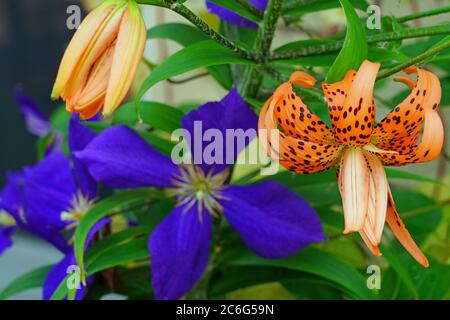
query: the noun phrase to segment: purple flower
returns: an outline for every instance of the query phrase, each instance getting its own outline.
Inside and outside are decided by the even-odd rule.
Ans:
[[[11,239],[13,232],[14,234],[15,227],[13,226],[8,226],[6,227],[0,226],[0,255],[7,249],[11,246],[12,246],[12,239]]]
[[[62,137],[61,133],[52,129],[52,126],[48,119],[42,112],[35,102],[28,97],[24,94],[22,88],[16,88],[15,93],[16,101],[19,107],[25,122],[25,126],[30,133],[40,138],[43,138],[50,134],[52,135],[50,139],[46,149],[46,153],[49,153],[53,151],[58,151],[61,149],[63,137]]]
[[[73,264],[75,258],[73,252],[65,236],[68,227],[77,223],[87,211],[97,195],[96,181],[90,176],[85,166],[76,159],[69,159],[58,150],[48,154],[35,166],[25,168],[21,171],[7,174],[7,183],[0,194],[0,209],[11,215],[16,222],[17,226],[47,241],[61,251],[65,256],[49,273],[43,288],[45,300],[50,298],[57,286],[67,274],[59,271],[69,264]],[[72,117],[69,124],[69,145],[71,153],[82,150],[96,135],[93,131],[79,123],[77,117]],[[77,293],[78,297],[82,293]]]
[[[221,6],[211,1],[206,0],[206,5],[209,12],[218,16],[224,21],[233,24],[243,27],[250,28],[257,28],[257,24],[228,9]],[[259,10],[264,11],[267,5],[268,0],[250,0],[249,2]]]
[[[208,262],[212,229],[212,216],[223,215],[251,249],[258,254],[267,258],[279,258],[287,256],[312,243],[324,240],[324,234],[319,220],[313,209],[301,198],[285,187],[275,182],[265,182],[244,186],[234,186],[229,184],[230,166],[209,164],[179,166],[174,164],[169,157],[161,154],[146,143],[142,138],[126,126],[114,126],[98,135],[83,151],[74,153],[88,168],[93,177],[98,181],[115,188],[163,187],[168,189],[178,202],[177,206],[157,227],[149,238],[149,249],[152,259],[151,263],[153,288],[157,299],[175,299],[180,297],[191,289],[200,278]],[[195,139],[197,134],[194,122],[201,121],[204,130],[215,129],[222,134],[226,134],[226,129],[245,130],[257,130],[257,117],[239,95],[236,90],[232,90],[221,102],[208,103],[185,116],[182,121],[184,129]],[[236,158],[236,149],[222,148],[221,152],[223,159]],[[198,145],[191,144],[192,155],[196,153]],[[202,145],[200,153],[209,146]]]

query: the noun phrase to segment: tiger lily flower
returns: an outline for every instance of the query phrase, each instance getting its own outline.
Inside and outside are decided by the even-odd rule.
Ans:
[[[103,106],[103,116],[109,116],[117,109],[129,90],[139,63],[142,57],[146,41],[146,28],[137,3],[133,0],[107,0],[89,14],[83,21],[68,46],[62,59],[52,93],[52,99],[62,98],[66,103],[67,112],[78,113],[85,119],[91,118],[97,114]]]
[[[409,253],[423,266],[428,267],[428,260],[416,244],[407,230],[396,209],[383,166],[397,166],[434,160],[441,152],[444,140],[444,129],[437,108],[441,98],[441,89],[439,80],[433,73],[417,67],[408,68],[405,72],[409,74],[417,74],[417,82],[404,76],[397,79],[413,89],[408,97],[381,121],[375,125],[375,106],[373,98],[373,92],[379,65],[365,60],[357,72],[353,70],[348,71],[344,79],[335,83],[323,83],[322,88],[328,105],[332,130],[307,107],[293,89],[293,84],[306,88],[314,87],[316,81],[313,77],[302,71],[294,72],[289,81],[280,85],[264,105],[259,118],[260,140],[270,156],[290,171],[302,174],[310,174],[336,167],[339,189],[341,195],[345,220],[345,233],[358,231],[370,250],[376,255],[381,255],[379,247],[385,222],[389,225],[395,235]]]

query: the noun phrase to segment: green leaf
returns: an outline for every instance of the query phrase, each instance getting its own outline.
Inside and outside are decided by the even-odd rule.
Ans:
[[[0,294],[0,300],[4,300],[16,294],[29,289],[35,288],[42,287],[44,281],[46,276],[53,266],[49,265],[50,266],[46,266],[40,267],[24,274],[20,276],[11,282]]]
[[[185,47],[189,46],[197,42],[203,41],[209,39],[205,34],[198,29],[190,25],[185,24],[181,23],[169,23],[165,24],[158,25],[148,30],[147,35],[147,39],[169,39],[176,42],[181,45]]]
[[[95,261],[97,257],[104,254],[108,251],[112,249],[116,246],[131,241],[137,237],[150,234],[150,228],[146,227],[135,227],[120,231],[105,238],[96,243],[90,248],[86,254],[87,266],[91,261]]]
[[[330,83],[339,81],[343,79],[347,71],[352,69],[357,70],[364,59],[366,59],[368,54],[368,48],[364,26],[360,20],[354,9],[348,0],[340,0],[342,6],[344,10],[347,22],[347,30],[345,40],[342,49],[328,72],[326,81]]]
[[[388,261],[390,265],[396,272],[399,277],[411,292],[416,299],[418,298],[418,294],[416,286],[414,281],[406,266],[402,262],[395,253],[390,250],[388,246],[381,245],[380,249],[383,254],[383,257]]]
[[[178,23],[168,23],[166,24],[158,25],[148,30],[147,37],[149,39],[156,39],[160,38],[165,39],[169,39],[176,42],[184,47],[192,45],[198,42],[210,39],[205,34],[195,27],[186,24]],[[231,89],[233,82],[230,68],[226,65],[220,65],[218,66],[212,66],[207,68],[210,75],[216,79],[216,81],[226,89]]]
[[[423,182],[430,183],[443,186],[447,186],[445,183],[440,180],[428,177],[428,176],[421,175],[413,173],[404,170],[393,168],[387,167],[385,168],[388,178],[393,179],[399,179],[410,180],[419,182]]]
[[[149,254],[147,245],[148,237],[146,236],[128,242],[119,244],[105,251],[97,256],[91,260],[86,260],[86,269],[89,276],[97,272],[120,265],[122,265],[132,261],[145,259],[149,259]]]
[[[151,126],[151,127],[160,129],[168,133],[172,133],[176,129],[180,128],[181,124],[181,119],[183,115],[182,111],[162,103],[150,101],[140,102],[140,115],[143,122]],[[120,107],[114,114],[113,123],[120,123],[130,125],[135,125],[138,121],[135,103],[131,102]]]
[[[332,255],[314,248],[307,248],[292,256],[282,259],[273,260],[269,259],[264,259],[255,255],[246,249],[236,250],[225,252],[221,264],[233,266],[262,266],[282,268],[306,273],[323,278],[336,284],[355,298],[364,299],[368,299],[373,298],[372,294],[367,288],[365,279],[362,276],[356,269]]]
[[[84,261],[84,250],[87,238],[89,232],[96,222],[122,207],[129,205],[138,201],[149,200],[154,194],[148,189],[137,189],[135,190],[129,190],[118,193],[103,200],[92,207],[80,222],[75,232],[74,241],[74,250],[77,263],[80,269],[82,281],[85,282]]]
[[[339,7],[339,0],[314,0],[304,1],[290,0],[286,0],[284,7],[286,8],[283,13],[286,17],[297,17],[308,13],[312,13],[316,12],[335,8]],[[363,0],[350,0],[350,3],[356,8],[366,11],[368,5],[367,1]],[[298,4],[294,3],[297,2]]]
[[[210,39],[206,41],[202,41],[181,50],[168,58],[156,68],[153,71],[145,81],[140,89],[136,99],[136,101],[140,101],[145,93],[152,87],[161,81],[165,80],[172,77],[198,68],[207,67],[215,65],[234,64],[250,64],[253,62],[240,57],[235,53],[230,50],[225,48]]]

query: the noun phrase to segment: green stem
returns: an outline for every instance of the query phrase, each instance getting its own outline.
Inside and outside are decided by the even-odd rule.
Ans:
[[[269,1],[264,14],[264,18],[258,30],[254,46],[255,50],[254,54],[258,62],[265,64],[270,54],[270,50],[274,35],[276,26],[281,13],[282,5],[282,0],[269,0]],[[259,73],[255,66],[249,66],[246,71],[243,83],[240,91],[243,96],[254,96],[263,78],[255,76]]]
[[[449,24],[435,26],[416,28],[412,28],[398,32],[388,32],[370,36],[367,37],[367,43],[374,43],[394,41],[405,39],[429,36],[450,34],[450,24]],[[279,60],[294,59],[300,57],[317,55],[325,53],[338,51],[342,48],[344,41],[340,40],[333,43],[317,45],[314,45],[302,48],[298,50],[274,53],[269,60]]]
[[[166,8],[177,13],[185,18],[193,24],[210,38],[214,40],[223,46],[229,49],[238,54],[242,57],[249,60],[255,60],[253,56],[249,51],[242,47],[229,40],[209,27],[205,22],[196,15],[188,8],[182,4],[179,3],[174,0],[138,0],[138,3],[152,5]]]
[[[409,15],[407,15],[397,18],[398,23],[399,22],[405,22],[422,18],[441,14],[445,13],[450,12],[450,6],[444,6],[446,7],[437,8],[426,11],[414,13]]]
[[[431,57],[448,48],[450,48],[450,41],[441,44],[432,48],[404,63],[402,63],[396,66],[389,69],[383,71],[378,75],[377,80],[379,80],[383,79],[400,71],[408,67],[419,63]]]
[[[296,8],[307,6],[305,5],[310,5],[316,2],[318,2],[318,0],[292,0],[290,1],[284,5],[284,11],[288,11],[294,9],[298,9]]]

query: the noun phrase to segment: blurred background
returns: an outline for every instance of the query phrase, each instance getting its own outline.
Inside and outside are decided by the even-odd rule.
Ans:
[[[42,109],[48,116],[61,102],[51,102],[49,97],[59,62],[66,46],[74,31],[66,27],[67,7],[74,4],[81,6],[83,15],[102,0],[38,0],[0,0],[0,174],[0,186],[4,183],[6,170],[18,170],[25,165],[32,165],[36,160],[36,138],[27,132],[13,95],[15,87],[20,86]],[[35,239],[23,234],[19,234],[15,236],[15,246],[0,257],[0,291],[15,277],[36,267],[55,262],[60,258],[59,253]],[[157,85],[146,97],[172,104],[177,104],[191,102],[200,104],[209,100],[219,99],[225,93],[221,87],[206,77],[182,84],[173,84],[166,82]],[[327,10],[322,12],[305,16],[304,23],[310,31],[318,36],[325,33],[338,31],[343,28],[345,19],[341,10]],[[446,0],[424,0],[420,1],[402,0],[367,1],[381,6],[383,15],[395,14],[401,16],[419,9],[423,10],[449,4]],[[146,47],[146,58],[155,63],[159,62],[181,47],[161,40],[152,40]],[[156,24],[173,21],[183,21],[178,16],[163,9],[146,7],[144,13],[148,28]],[[217,18],[207,12],[203,0],[190,0],[186,4],[212,26],[217,26],[218,22]],[[287,27],[281,27],[276,37],[275,46],[298,38],[298,31]],[[413,23],[435,24],[450,21],[448,14],[419,20]],[[433,175],[440,170],[438,160],[430,164],[415,167],[415,169]],[[40,299],[40,290],[31,290],[15,297],[24,299]],[[385,89],[382,95],[386,100],[395,95],[398,85]],[[203,72],[198,70],[191,73],[182,75],[180,80]],[[139,79],[143,79],[148,71],[143,68],[139,72]],[[384,114],[389,109],[381,107],[380,113]],[[449,116],[447,111],[445,116],[447,124]],[[140,86],[138,78],[135,88]]]

